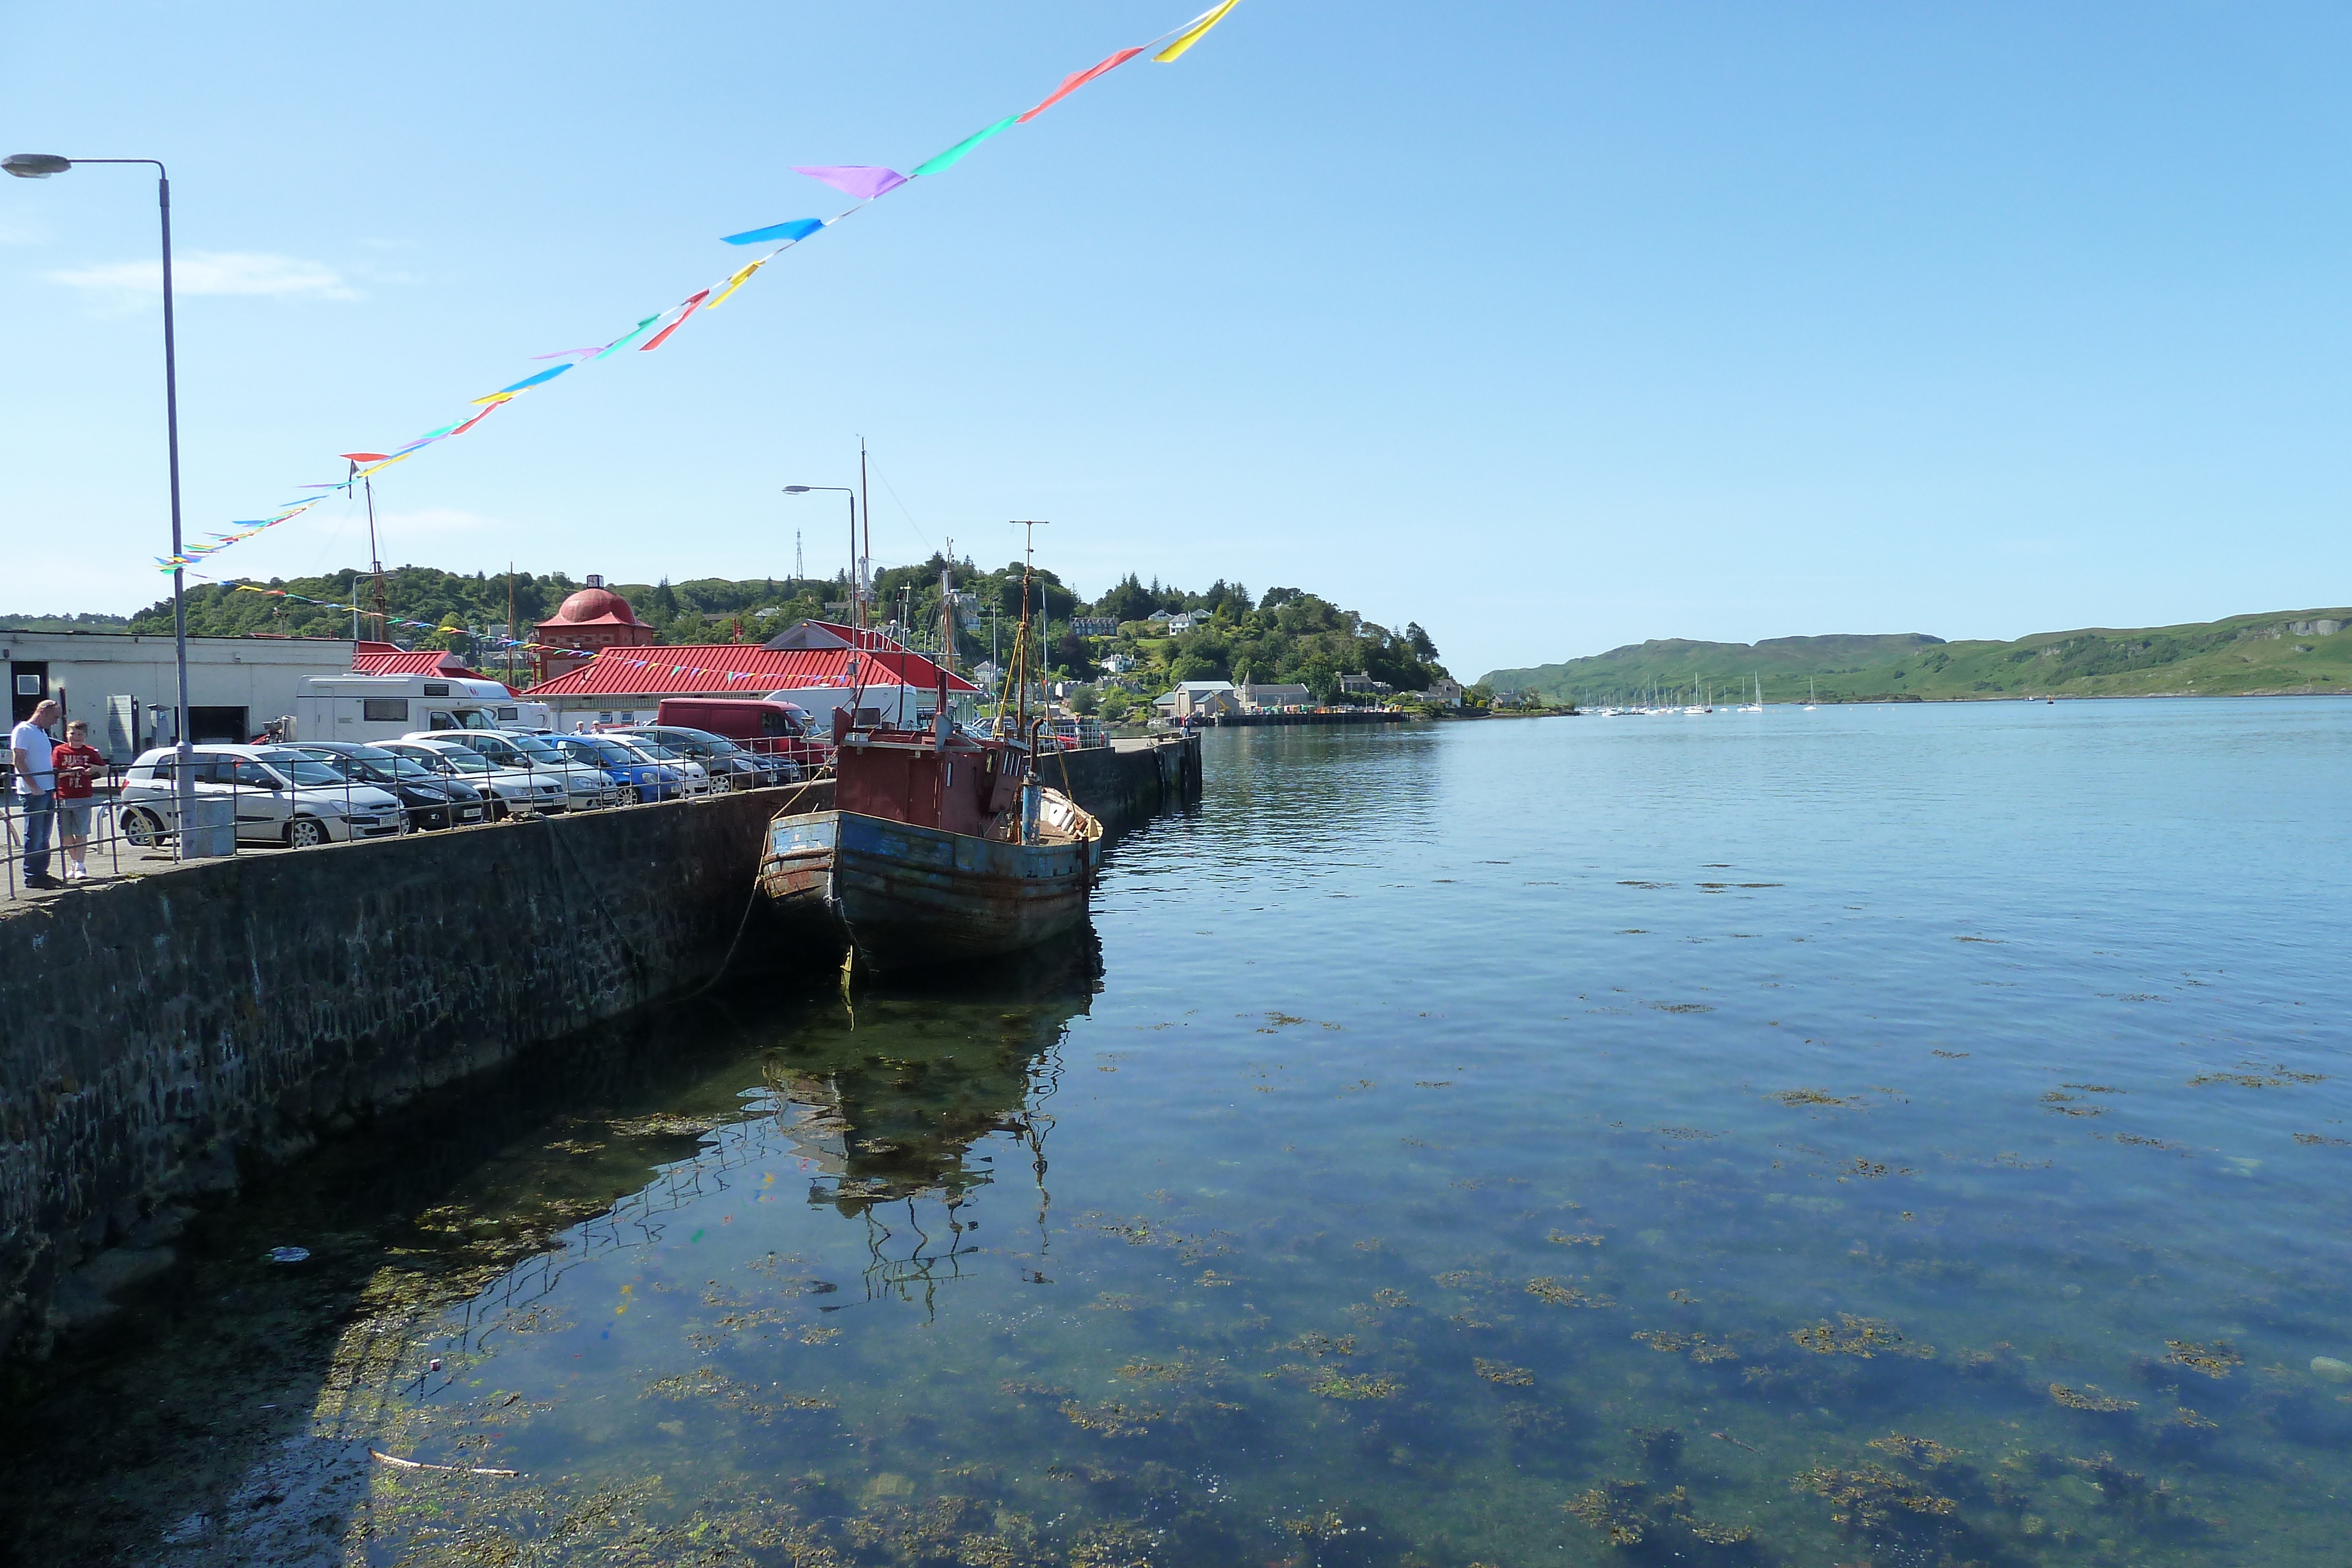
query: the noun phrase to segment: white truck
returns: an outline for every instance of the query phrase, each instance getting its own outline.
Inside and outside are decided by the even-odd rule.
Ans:
[[[281,737],[284,740],[377,743],[425,730],[544,731],[553,729],[552,709],[546,704],[518,699],[505,685],[495,681],[425,675],[369,675],[355,674],[307,678],[296,698],[293,732]]]

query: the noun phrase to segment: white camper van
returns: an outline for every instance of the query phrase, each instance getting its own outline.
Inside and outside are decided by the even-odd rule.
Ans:
[[[309,678],[296,699],[296,732],[286,740],[378,743],[424,730],[551,730],[552,712],[547,704],[518,700],[503,684],[494,681],[426,675],[367,675],[354,674]]]

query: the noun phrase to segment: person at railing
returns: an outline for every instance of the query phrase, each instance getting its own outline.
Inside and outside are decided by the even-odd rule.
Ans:
[[[55,700],[43,699],[27,719],[14,726],[9,737],[10,756],[15,773],[16,803],[24,820],[23,864],[26,887],[46,890],[62,887],[65,883],[48,875],[55,800],[54,743],[47,731],[63,711]]]
[[[56,779],[55,795],[58,833],[67,861],[65,882],[84,881],[89,874],[85,858],[94,801],[94,780],[108,766],[104,754],[89,745],[87,721],[76,720],[67,724],[65,742],[54,748],[52,759]]]

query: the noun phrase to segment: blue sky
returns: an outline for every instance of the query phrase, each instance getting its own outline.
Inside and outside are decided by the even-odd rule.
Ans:
[[[585,369],[382,476],[388,560],[647,578],[785,574],[799,528],[814,571],[841,564],[839,508],[780,486],[850,482],[860,434],[874,445],[877,559],[919,558],[943,539],[990,563],[1018,552],[1008,517],[1050,517],[1043,558],[1090,593],[1119,572],[1309,587],[1395,625],[1419,619],[1462,675],[1656,637],[1918,631],[1960,638],[2346,602],[2347,53],[2352,12],[2314,5],[1405,5],[1247,0],[1180,64],[1135,63],[798,249],[661,350]],[[195,534],[341,476],[333,453],[404,442],[533,368],[530,356],[607,340],[741,260],[718,235],[844,205],[791,163],[913,163],[1045,94],[1066,73],[1184,20],[1190,0],[941,5],[425,4],[400,6],[88,5],[17,11],[0,72],[0,150],[165,157],[174,170],[186,508]],[[85,168],[47,182],[0,182],[3,611],[128,610],[156,599],[165,528],[152,183],[133,170]],[[300,575],[363,559],[364,531],[333,505],[218,557],[221,574]]]

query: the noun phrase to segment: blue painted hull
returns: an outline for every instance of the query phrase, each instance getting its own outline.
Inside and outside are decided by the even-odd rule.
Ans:
[[[782,913],[797,924],[843,936],[877,969],[968,960],[1015,951],[1067,931],[1084,922],[1100,841],[1028,846],[1006,843],[835,810],[775,819],[772,823],[760,883]]]

